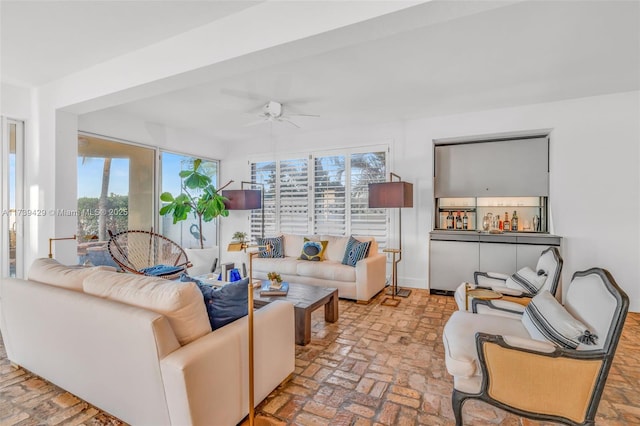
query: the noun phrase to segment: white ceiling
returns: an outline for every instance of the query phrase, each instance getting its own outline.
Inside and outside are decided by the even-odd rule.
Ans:
[[[368,40],[301,59],[287,60],[286,55],[274,65],[238,69],[235,75],[197,86],[110,108],[114,112],[131,115],[146,121],[189,129],[220,140],[235,141],[263,135],[271,129],[269,125],[243,126],[255,120],[261,105],[270,100],[284,102],[286,112],[320,114],[320,118],[295,117],[302,130],[280,123],[273,124],[273,131],[285,133],[323,130],[340,126],[381,122],[535,103],[640,89],[640,1],[524,1],[452,20],[439,22],[426,15],[431,9],[422,6],[414,7],[414,14],[424,14],[424,26],[415,28],[415,15],[409,30],[402,26],[403,22],[390,16],[376,19],[376,26],[398,26],[395,35],[381,38],[359,37]],[[154,18],[156,38],[166,37],[187,27],[201,24],[239,9],[222,2],[189,2],[190,12],[174,10],[180,23],[168,24],[169,8]],[[78,47],[78,56],[88,55],[84,65],[152,42],[146,30],[136,32],[130,18],[129,25],[119,24],[129,40],[115,41],[89,55],[86,48]],[[323,35],[290,43],[287,48],[302,51],[322,40]],[[57,46],[61,60],[51,60],[57,73],[65,72],[67,55]],[[371,31],[371,25],[356,24],[350,34]],[[66,28],[55,40],[71,37],[73,32]],[[472,3],[452,1],[447,4],[462,7]],[[117,22],[117,15],[108,15],[107,23]],[[30,64],[16,64],[15,69],[28,69]],[[29,76],[33,80],[51,78],[47,76]],[[133,16],[145,15],[143,6]],[[98,20],[103,32],[107,24]],[[5,52],[3,48],[3,73],[5,69]]]
[[[38,86],[77,71],[149,45],[235,13],[259,3],[260,1],[149,0],[145,1],[131,0],[43,0],[30,1],[22,0],[0,0],[0,49],[2,56],[0,71],[3,81],[26,86]]]

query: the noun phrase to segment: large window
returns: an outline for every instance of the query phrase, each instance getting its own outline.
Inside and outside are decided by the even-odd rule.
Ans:
[[[78,157],[77,161],[78,179],[78,207],[77,211],[78,221],[77,235],[78,239],[78,254],[80,262],[90,261],[94,264],[112,264],[106,248],[106,243],[109,238],[108,231],[119,232],[131,229],[150,230],[154,224],[155,193],[154,189],[155,175],[155,149],[95,137],[88,135],[80,135],[78,139]]]
[[[284,160],[256,162],[251,163],[252,181],[265,184],[265,235],[273,235],[281,232],[301,234],[358,235],[373,235],[383,248],[386,244],[387,236],[387,209],[368,209],[368,184],[386,181],[386,149],[352,152],[333,152],[326,154],[310,154]],[[260,211],[253,211],[251,218],[251,235],[255,237],[261,235],[261,222]]]
[[[182,190],[183,182],[179,175],[180,171],[192,169],[195,157],[168,152],[161,152],[161,188],[160,193],[169,192],[176,197]],[[176,242],[183,247],[190,248],[199,247],[199,234],[197,228],[197,219],[193,215],[187,220],[173,224],[172,215],[160,216],[160,230],[163,235]],[[203,223],[203,236],[205,248],[217,246],[217,220]],[[210,160],[203,160],[199,170],[210,177],[214,187],[218,188],[218,174],[219,166],[218,161]],[[192,191],[193,196],[199,195]]]
[[[2,242],[0,253],[2,276],[16,277],[20,274],[22,258],[22,222],[25,215],[21,213],[22,201],[22,181],[23,141],[24,135],[22,122],[9,119],[2,119],[2,135],[0,135],[0,182],[2,182],[2,198],[0,202],[2,213],[2,230],[0,234]]]

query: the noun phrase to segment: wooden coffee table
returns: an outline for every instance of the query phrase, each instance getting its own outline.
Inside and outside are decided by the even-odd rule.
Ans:
[[[260,296],[260,288],[256,287],[254,291],[254,306],[258,308],[277,300],[285,300],[294,304],[295,318],[295,338],[296,344],[304,346],[310,342],[311,334],[311,313],[321,306],[324,306],[325,316],[325,321],[333,323],[337,321],[339,316],[338,309],[338,290],[335,288],[330,288],[294,283],[289,283],[289,288],[287,296]]]

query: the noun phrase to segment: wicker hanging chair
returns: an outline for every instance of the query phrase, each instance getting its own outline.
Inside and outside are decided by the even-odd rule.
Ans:
[[[110,239],[107,247],[112,258],[124,271],[136,274],[161,277],[167,279],[175,279],[192,266],[181,246],[169,239],[152,231],[130,230],[117,233],[109,231]],[[157,273],[158,268],[162,269],[166,273]],[[151,269],[155,267],[156,273]]]

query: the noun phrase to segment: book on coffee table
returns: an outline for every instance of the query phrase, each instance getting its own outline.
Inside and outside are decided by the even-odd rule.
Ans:
[[[289,286],[288,282],[282,282],[279,288],[273,287],[271,281],[263,281],[260,290],[260,296],[286,296],[288,292]]]

